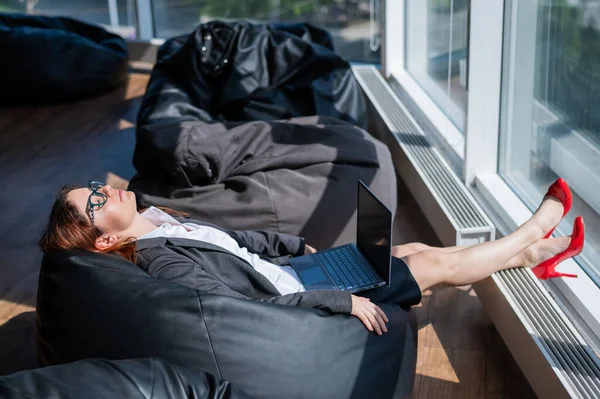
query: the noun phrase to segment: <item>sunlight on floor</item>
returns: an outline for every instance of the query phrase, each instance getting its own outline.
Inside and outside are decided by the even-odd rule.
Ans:
[[[427,342],[428,347],[420,347],[417,363],[417,373],[424,376],[434,378],[445,381],[458,383],[459,379],[455,372],[451,362],[432,324],[428,324],[419,329],[419,342]],[[423,367],[423,364],[428,364],[428,367]]]

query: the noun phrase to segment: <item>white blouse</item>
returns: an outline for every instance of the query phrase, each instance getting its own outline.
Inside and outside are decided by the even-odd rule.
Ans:
[[[237,256],[245,260],[257,271],[267,278],[277,289],[282,295],[305,291],[304,287],[294,270],[288,266],[279,266],[261,259],[258,255],[251,253],[245,248],[239,246],[237,242],[226,233],[222,231],[208,226],[204,226],[193,223],[181,223],[166,213],[155,207],[151,207],[142,213],[142,215],[156,225],[156,229],[138,238],[138,240],[160,237],[173,237],[197,240],[216,245]]]

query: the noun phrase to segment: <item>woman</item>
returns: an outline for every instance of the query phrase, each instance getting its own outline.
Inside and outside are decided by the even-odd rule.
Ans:
[[[370,330],[380,335],[387,330],[385,313],[373,302],[394,303],[409,306],[419,302],[421,292],[440,284],[459,286],[477,282],[500,270],[516,267],[534,267],[533,271],[540,278],[567,276],[554,270],[558,263],[581,252],[583,247],[584,229],[582,218],[576,218],[572,237],[548,238],[558,223],[571,208],[571,193],[566,183],[561,178],[551,186],[538,209],[530,219],[511,234],[498,240],[467,247],[433,248],[418,242],[393,247],[394,264],[391,288],[379,288],[354,295],[347,291],[329,290],[305,290],[294,271],[285,264],[290,257],[315,252],[302,238],[268,231],[225,231],[218,227],[187,218],[170,210],[165,211],[152,207],[139,214],[134,193],[113,188],[100,182],[90,182],[89,187],[67,186],[61,190],[51,212],[47,229],[39,243],[42,252],[81,249],[98,252],[115,252],[138,265],[154,277],[172,281],[209,293],[289,305],[320,308],[333,313],[344,313],[356,316]]]

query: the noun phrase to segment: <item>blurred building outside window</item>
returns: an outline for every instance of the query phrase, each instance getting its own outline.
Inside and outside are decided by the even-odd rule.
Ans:
[[[150,25],[154,38],[165,39],[189,33],[200,24],[217,19],[228,21],[243,19],[258,23],[282,23],[307,22],[325,29],[332,35],[336,51],[347,60],[370,63],[380,63],[380,23],[381,7],[380,0],[152,0],[148,1],[130,0],[0,0],[0,12],[16,12],[57,16],[68,16],[87,22],[98,24],[128,39],[138,38],[140,29],[137,25],[137,7],[149,7],[143,13],[150,16]]]

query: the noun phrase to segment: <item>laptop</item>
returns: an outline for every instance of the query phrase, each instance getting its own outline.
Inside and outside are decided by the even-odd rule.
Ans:
[[[393,220],[392,213],[361,180],[358,181],[357,228],[356,244],[348,244],[315,253],[290,259],[290,265],[296,272],[307,291],[318,289],[332,289],[347,290],[353,293],[379,287],[385,285],[389,286],[391,277],[391,258],[392,226]]]

